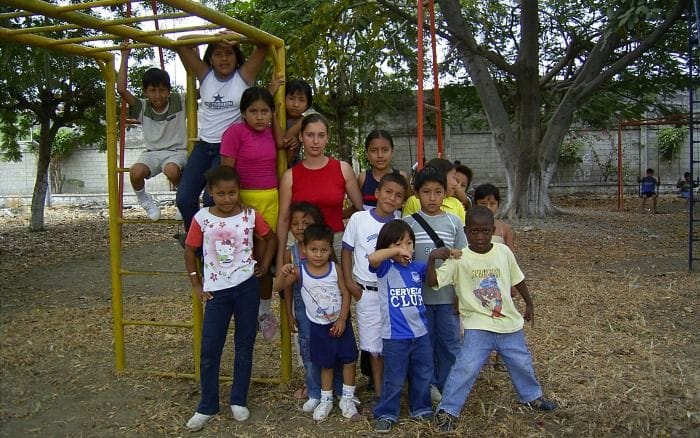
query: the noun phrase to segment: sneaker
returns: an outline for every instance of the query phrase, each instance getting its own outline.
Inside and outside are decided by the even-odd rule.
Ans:
[[[262,333],[264,339],[269,342],[273,340],[279,328],[279,324],[276,318],[272,314],[268,313],[264,313],[258,317],[259,329]]]
[[[342,397],[339,403],[339,406],[341,410],[343,417],[354,420],[360,420],[360,415],[357,410],[355,402],[352,398]]]
[[[531,408],[549,412],[554,411],[558,409],[558,405],[554,402],[546,399],[542,397],[524,404]]]
[[[161,213],[159,208],[150,194],[145,193],[145,199],[140,202],[141,207],[146,211],[149,218],[153,221],[157,221],[160,217]]]
[[[440,431],[447,432],[453,431],[455,429],[455,425],[457,418],[443,411],[440,411],[434,416],[435,424]]]
[[[316,407],[313,412],[313,419],[317,421],[322,421],[326,419],[333,408],[333,403],[330,399],[329,401],[320,401]]]
[[[430,387],[430,391],[431,401],[434,403],[438,403],[442,400],[442,396],[441,393],[435,385],[431,385]]]
[[[390,432],[392,427],[392,423],[389,419],[382,418],[376,421],[375,420],[374,431],[377,433],[388,433]]]
[[[215,417],[215,415],[210,415],[202,414],[196,411],[193,416],[187,421],[186,425],[187,429],[193,432],[201,430],[205,425]]]
[[[302,411],[308,413],[314,412],[315,408],[320,404],[320,399],[314,398],[310,398],[303,404],[302,409]]]
[[[242,422],[246,420],[250,417],[250,412],[248,408],[244,406],[236,405],[232,405],[230,406],[234,419],[239,422]]]

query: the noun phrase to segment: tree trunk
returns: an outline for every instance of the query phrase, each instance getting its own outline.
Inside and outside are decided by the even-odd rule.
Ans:
[[[33,194],[31,208],[30,231],[44,231],[44,209],[48,185],[48,171],[50,162],[52,142],[55,136],[55,132],[51,127],[51,121],[49,119],[41,122],[37,166],[37,172]]]

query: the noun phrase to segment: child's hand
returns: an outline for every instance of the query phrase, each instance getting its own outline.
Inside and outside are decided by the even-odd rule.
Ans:
[[[458,259],[461,258],[462,254],[462,251],[458,249],[450,249],[450,258],[454,259]]]
[[[353,281],[354,282],[351,282],[346,285],[349,290],[350,293],[355,300],[358,301],[362,298],[363,292],[363,290],[358,284]]]
[[[288,325],[288,327],[291,333],[296,333],[298,332],[298,328],[296,320],[294,317],[289,317],[287,321]]]
[[[285,80],[284,76],[274,75],[272,79],[268,88],[269,92],[274,95],[277,91],[281,85],[285,84]]]
[[[235,39],[225,39],[225,40],[221,42],[230,46],[234,46],[239,44],[242,37],[242,35],[236,32],[229,30],[222,30],[217,33],[218,35],[227,36],[234,36],[237,38]]]
[[[290,137],[285,137],[283,140],[283,144],[285,148],[292,151],[296,151],[300,146],[300,143],[298,138],[294,136],[288,136]]]
[[[198,298],[203,304],[207,301],[212,299],[213,295],[209,292],[207,292],[203,291],[203,287],[200,283],[200,285],[194,286],[192,288],[194,296]]]
[[[404,248],[397,248],[397,252],[396,256],[398,256],[402,262],[402,263],[406,264],[410,263],[411,260],[413,255],[413,252]]]
[[[429,258],[434,259],[432,260],[436,259],[447,260],[451,255],[451,251],[453,251],[446,247],[440,247],[442,248],[437,248],[431,251],[430,255],[429,253]],[[461,256],[461,251],[460,253],[460,258]]]
[[[524,316],[523,316],[525,321],[531,322],[532,327],[534,327],[534,305],[532,304],[528,304],[525,309]]]
[[[294,264],[290,263],[289,264],[285,264],[281,269],[281,274],[285,277],[289,276],[293,276],[296,277],[297,275],[296,271],[296,267]]]
[[[333,325],[330,329],[330,335],[334,337],[340,337],[343,333],[345,329],[345,322],[343,319],[339,318]]]
[[[269,270],[269,266],[265,266],[261,264],[257,263],[256,264],[254,268],[254,275],[259,278],[260,277],[264,276],[268,271]]]

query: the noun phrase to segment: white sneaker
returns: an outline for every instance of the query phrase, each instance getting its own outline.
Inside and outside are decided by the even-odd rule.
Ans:
[[[313,413],[313,419],[317,421],[322,421],[326,419],[333,408],[333,401],[321,401],[314,410]]]
[[[234,419],[237,421],[242,422],[246,420],[250,417],[250,412],[248,408],[244,406],[236,405],[232,405],[230,406]]]
[[[431,385],[430,389],[431,401],[434,403],[438,403],[442,400],[442,396],[440,392],[436,386],[435,385]]]
[[[315,408],[320,404],[320,399],[314,398],[310,398],[303,404],[302,409],[302,411],[308,413],[314,412]]]
[[[343,417],[350,419],[357,419],[359,416],[356,406],[353,399],[348,397],[342,397],[339,403],[339,406],[341,410]]]
[[[148,216],[152,221],[156,221],[160,219],[161,213],[159,208],[150,194],[146,193],[144,195],[145,199],[140,202],[141,207],[146,211]]]
[[[215,417],[215,415],[210,415],[202,414],[196,411],[193,416],[187,421],[186,425],[187,429],[193,432],[201,430],[205,425]]]

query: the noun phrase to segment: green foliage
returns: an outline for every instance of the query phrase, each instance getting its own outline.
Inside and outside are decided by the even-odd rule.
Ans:
[[[562,144],[559,153],[559,165],[564,166],[570,166],[578,164],[582,162],[583,152],[591,144],[583,138],[577,137],[571,134]]]
[[[666,161],[672,161],[678,157],[682,143],[685,139],[687,129],[683,127],[666,127],[659,130],[657,134],[658,151],[661,158]]]

